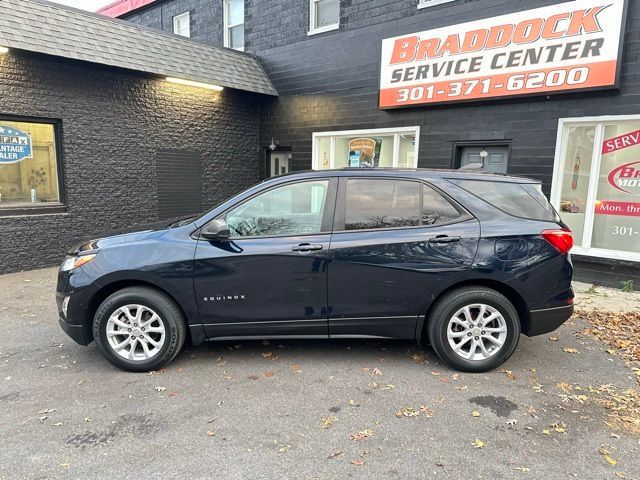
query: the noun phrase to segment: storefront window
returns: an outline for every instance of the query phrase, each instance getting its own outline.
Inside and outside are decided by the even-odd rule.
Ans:
[[[60,202],[57,153],[55,126],[49,123],[42,123],[11,121],[0,120],[0,215],[7,209],[15,209],[31,207],[46,206]]]
[[[356,168],[369,168],[373,167],[388,168],[415,168],[417,164],[418,139],[418,126],[410,129],[386,129],[345,132],[323,132],[314,134],[314,150],[313,169],[318,170],[349,167]]]
[[[552,198],[552,203],[559,209],[562,219],[574,232],[575,244],[574,253],[610,258],[640,260],[640,117],[635,122],[626,117],[616,121],[598,122],[598,118],[583,123],[577,118],[574,125],[571,120],[561,121],[562,137],[561,153],[556,161]]]
[[[561,179],[562,195],[559,211],[562,220],[572,229],[575,245],[581,245],[583,241],[584,226],[590,175],[594,144],[595,126],[572,126],[567,128],[564,155],[565,161]]]
[[[591,247],[622,251],[640,253],[640,122],[636,124],[605,125],[599,176],[597,180],[597,189],[594,213],[595,213]]]

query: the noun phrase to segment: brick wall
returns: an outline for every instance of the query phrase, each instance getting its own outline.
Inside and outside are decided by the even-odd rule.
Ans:
[[[226,89],[220,93],[186,87],[86,63],[74,63],[42,56],[13,53],[0,57],[0,114],[60,119],[62,123],[62,150],[68,209],[67,214],[0,218],[0,273],[54,265],[60,261],[69,247],[105,231],[158,220],[155,151],[197,151],[203,154],[203,202],[206,209],[258,181],[262,175],[258,139],[261,96]]]
[[[132,13],[121,18],[130,22],[166,31],[173,32],[173,17],[186,12],[190,11],[190,20],[191,38],[210,45],[223,46],[223,27],[222,20],[223,16],[222,1],[200,0],[171,0],[155,3],[148,7]]]

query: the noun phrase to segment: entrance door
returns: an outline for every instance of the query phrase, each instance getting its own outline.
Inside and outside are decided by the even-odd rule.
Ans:
[[[484,159],[484,169],[490,173],[506,174],[508,166],[509,147],[502,145],[500,146],[482,146],[462,147],[461,154],[461,161],[460,166],[463,167],[470,164],[474,164],[483,163],[483,158],[481,153],[484,149],[487,153],[487,155]]]
[[[270,154],[270,177],[287,174],[290,170],[290,161],[292,156],[291,152],[285,151],[271,151]]]
[[[199,240],[196,251],[194,282],[198,306],[206,333],[211,338],[246,336],[268,337],[302,335],[328,337],[327,302],[327,258],[329,249],[331,225],[337,180],[321,179],[300,181],[271,188],[234,207],[224,215],[231,233],[229,241],[215,241]]]

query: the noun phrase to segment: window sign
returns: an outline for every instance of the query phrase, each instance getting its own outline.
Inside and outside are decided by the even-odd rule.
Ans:
[[[0,120],[0,216],[3,209],[42,206],[60,201],[59,187],[57,149],[55,131],[55,125],[48,123],[41,123]]]
[[[597,118],[560,120],[560,146],[556,158],[552,196],[552,203],[559,209],[562,220],[573,230],[576,246],[573,252],[581,254],[629,260],[640,260],[640,117],[607,117],[606,121],[599,122]]]
[[[32,158],[32,143],[30,133],[23,132],[16,128],[0,124],[0,163],[5,164],[19,162],[26,158]]]
[[[611,87],[616,85],[620,59],[621,35],[624,20],[625,0],[575,0],[573,1],[400,36],[383,40],[382,47],[379,107],[386,108],[474,100],[575,90]]]

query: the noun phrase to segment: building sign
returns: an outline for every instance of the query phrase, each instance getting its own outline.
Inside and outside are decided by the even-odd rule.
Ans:
[[[569,2],[383,40],[379,107],[384,108],[474,100],[616,86],[617,78],[625,0],[577,0]]]
[[[32,143],[30,135],[15,128],[2,125],[0,125],[0,164],[15,163],[23,160],[23,159],[32,157]]]

